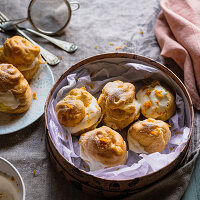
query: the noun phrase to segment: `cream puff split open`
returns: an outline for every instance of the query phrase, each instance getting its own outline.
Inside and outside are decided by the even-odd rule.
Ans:
[[[102,119],[101,109],[97,102],[97,101],[89,92],[88,93],[84,87],[80,88],[76,88],[71,90],[62,100],[57,103],[56,108],[56,112],[58,120],[66,129],[68,131],[73,135],[78,136],[82,133],[94,129]]]

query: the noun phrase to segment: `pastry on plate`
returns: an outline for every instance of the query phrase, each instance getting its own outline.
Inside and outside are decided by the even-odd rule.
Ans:
[[[116,81],[107,83],[102,90],[102,93],[99,98],[98,101],[104,115],[103,119],[103,123],[107,126],[108,126],[116,130],[118,129],[122,129],[126,127],[131,123],[139,118],[140,114],[140,105],[135,98],[135,88],[133,84],[127,82],[123,82],[118,80]]]
[[[1,112],[12,113],[20,113],[24,112],[28,110],[31,104],[32,100],[32,94],[31,89],[27,81],[19,70],[11,64],[0,64],[0,110]]]
[[[147,85],[140,89],[136,95],[136,97],[138,101],[141,105],[141,112],[146,118],[150,118],[159,119],[165,121],[169,119],[175,113],[176,107],[175,98],[173,94],[167,87],[163,85],[158,81],[154,81],[149,85]]]
[[[3,48],[4,47],[0,47],[0,63],[5,63],[4,55]]]
[[[13,65],[18,68],[18,69],[24,76],[27,80],[28,80],[32,79],[35,74],[36,74],[40,67],[41,61],[40,49],[38,46],[34,45],[30,42],[24,38],[20,36],[15,36],[11,38],[7,38],[3,46],[3,54],[5,62]]]
[[[86,163],[89,167],[91,171],[97,170],[109,167],[113,167],[118,165],[122,165],[126,163],[127,158],[127,154],[126,143],[123,139],[121,135],[117,132],[108,127],[104,126],[101,127],[93,130],[82,134],[79,140],[80,150],[80,156]]]
[[[142,121],[138,121],[131,125],[131,127],[129,128],[127,137],[129,149],[137,153],[144,153],[148,154],[156,152],[160,152],[165,149],[171,137],[171,132],[168,124],[160,120],[156,120],[152,118],[148,118],[148,119]]]
[[[102,119],[101,110],[100,106],[98,104],[96,99],[89,92],[88,93],[84,87],[80,88],[76,88],[71,90],[62,100],[57,103],[56,108],[57,117],[59,122],[72,134],[76,136],[77,136],[84,132],[94,129]]]

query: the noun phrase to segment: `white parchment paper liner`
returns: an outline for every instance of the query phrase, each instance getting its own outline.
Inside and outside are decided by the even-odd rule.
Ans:
[[[76,70],[65,78],[56,89],[53,94],[48,107],[47,118],[49,125],[49,131],[52,137],[54,143],[59,152],[70,162],[77,167],[93,175],[103,178],[115,180],[121,180],[130,179],[147,175],[160,169],[172,162],[181,152],[189,139],[189,120],[187,115],[185,112],[185,106],[183,94],[177,84],[170,77],[160,70],[150,66],[133,63],[129,60],[126,63],[125,59],[117,63],[108,59],[104,61],[100,61],[84,65],[84,66]],[[92,172],[91,173],[79,156],[79,150],[78,137],[71,136],[59,123],[54,109],[57,102],[63,98],[67,92],[76,87],[85,87],[90,93],[96,97],[100,95],[102,89],[107,82],[116,80],[120,80],[134,83],[137,92],[145,83],[147,83],[153,80],[159,80],[163,82],[170,88],[172,88],[176,95],[176,101],[177,109],[176,113],[168,122],[171,126],[172,136],[165,150],[160,153],[154,153],[149,155],[141,154],[139,155],[129,150],[128,151],[128,157],[126,165],[122,165]],[[126,136],[127,128],[121,133],[126,141]]]

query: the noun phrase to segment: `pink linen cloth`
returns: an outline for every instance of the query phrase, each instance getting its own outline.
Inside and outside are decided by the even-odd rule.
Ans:
[[[200,0],[161,0],[160,3],[162,10],[158,17],[155,28],[156,37],[161,48],[161,56],[172,58],[184,71],[184,83],[190,94],[194,105],[200,111]]]

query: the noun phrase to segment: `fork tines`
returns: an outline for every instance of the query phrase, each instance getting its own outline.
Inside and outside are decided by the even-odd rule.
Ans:
[[[9,20],[1,11],[0,13],[0,24],[2,24],[7,21]],[[5,32],[4,31],[1,27],[0,30],[1,32]]]

